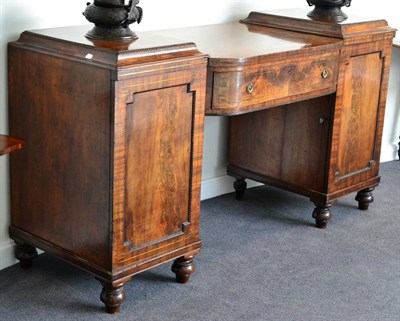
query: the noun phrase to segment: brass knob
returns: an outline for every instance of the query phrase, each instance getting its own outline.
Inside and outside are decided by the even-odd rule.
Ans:
[[[325,79],[328,77],[329,73],[327,69],[324,69],[321,74],[321,77]]]
[[[247,87],[246,89],[247,93],[251,94],[252,93],[254,89],[254,86],[251,82]]]

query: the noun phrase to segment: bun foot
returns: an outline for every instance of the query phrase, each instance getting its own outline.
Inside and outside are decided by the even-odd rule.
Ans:
[[[100,300],[105,304],[105,309],[107,313],[112,314],[120,312],[120,306],[125,301],[126,295],[123,286],[125,282],[122,282],[114,284],[103,281],[99,281],[103,286],[100,296]]]
[[[312,217],[315,219],[316,223],[316,227],[321,229],[325,229],[327,226],[328,221],[332,219],[332,214],[330,209],[331,205],[320,205],[316,204],[315,203],[316,207],[313,212]]]
[[[195,272],[195,264],[194,266],[193,260],[194,256],[189,256],[185,257],[181,257],[175,260],[173,264],[171,269],[176,275],[176,282],[179,283],[183,284],[188,283],[191,274]]]
[[[27,269],[32,267],[33,259],[35,259],[38,255],[36,248],[26,244],[21,243],[17,243],[15,251],[15,258],[20,261],[20,265],[22,269]]]
[[[369,204],[373,202],[374,200],[372,193],[372,190],[373,192],[374,188],[367,188],[358,192],[355,198],[355,199],[358,203],[358,208],[361,210],[368,210],[369,206]]]
[[[239,178],[241,179],[236,179],[234,183],[234,189],[236,193],[236,200],[243,200],[244,194],[247,188],[247,184],[244,178]]]

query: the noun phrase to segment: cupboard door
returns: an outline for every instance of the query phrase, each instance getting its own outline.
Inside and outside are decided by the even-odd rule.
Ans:
[[[375,161],[375,141],[378,113],[378,109],[380,82],[382,70],[382,64],[379,53],[372,53],[351,58],[345,77],[345,91],[343,97],[343,107],[341,115],[340,142],[340,151],[338,159],[338,172],[336,175],[339,179],[370,168],[371,163]],[[366,78],[365,75],[371,75]]]
[[[339,86],[338,93],[341,98],[337,103],[333,133],[331,183],[329,192],[334,192],[372,179],[378,176],[380,151],[386,92],[387,88],[381,87],[387,77],[388,66],[386,62],[391,61],[385,55],[381,48],[368,48],[376,50],[367,50],[363,47],[355,48],[342,68],[343,76],[339,76],[342,82]]]
[[[123,125],[116,118],[116,144],[123,143],[124,157],[118,161],[119,153],[116,154],[116,187],[121,186],[120,194],[115,194],[115,202],[121,201],[120,211],[116,211],[114,219],[117,244],[115,263],[119,266],[146,264],[152,260],[173,258],[180,250],[187,252],[200,247],[199,234],[199,222],[201,167],[204,109],[205,68],[200,74],[199,81],[192,73],[162,75],[161,79],[156,76],[128,82],[126,87],[116,96],[120,96]],[[117,185],[120,177],[123,181],[122,185]]]
[[[182,235],[186,227],[190,222],[190,191],[192,131],[193,93],[187,91],[187,84],[173,87],[163,88],[134,94],[132,105],[127,107],[127,167],[126,212],[125,227],[126,238],[133,248],[141,248],[153,243],[177,236]]]

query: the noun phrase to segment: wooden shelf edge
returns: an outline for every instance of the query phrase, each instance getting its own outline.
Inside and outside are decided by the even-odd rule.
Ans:
[[[24,141],[20,139],[13,137],[5,135],[0,135],[0,156],[4,155],[23,148]]]

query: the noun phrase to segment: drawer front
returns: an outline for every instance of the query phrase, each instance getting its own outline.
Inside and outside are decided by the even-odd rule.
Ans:
[[[288,60],[254,66],[250,66],[241,71],[223,72],[214,72],[213,83],[212,109],[221,109],[226,111],[239,112],[257,108],[270,106],[317,96],[334,92],[336,88],[339,57],[336,55],[310,57],[288,61]]]

